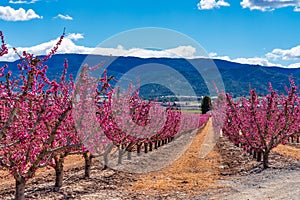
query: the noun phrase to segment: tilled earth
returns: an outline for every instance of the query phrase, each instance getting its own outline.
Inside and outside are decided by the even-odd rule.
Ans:
[[[210,122],[194,136],[191,143],[184,142],[189,135],[184,135],[174,141],[150,153],[159,155],[160,151],[165,151],[163,155],[171,155],[175,148],[181,148],[184,144],[189,146],[182,156],[177,159],[171,164],[157,171],[137,174],[135,173],[123,172],[111,169],[104,170],[101,161],[94,160],[90,179],[83,179],[84,173],[83,159],[79,156],[71,156],[66,160],[64,186],[58,191],[53,191],[54,179],[54,171],[43,169],[39,171],[36,177],[28,182],[26,188],[26,199],[33,199],[122,199],[297,199],[300,195],[300,159],[299,157],[300,149],[298,145],[280,146],[271,153],[270,158],[270,168],[266,170],[262,170],[262,165],[246,153],[223,138],[218,139],[217,144],[209,154],[203,158],[199,157],[199,151],[205,140],[206,135],[212,134],[209,128],[211,126]],[[5,171],[0,172],[0,199],[12,199],[14,192],[14,183],[12,178],[5,176]],[[152,165],[143,160],[144,165]]]

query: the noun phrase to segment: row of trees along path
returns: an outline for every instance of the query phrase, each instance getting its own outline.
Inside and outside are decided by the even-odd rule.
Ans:
[[[184,132],[199,127],[206,123],[208,116],[199,118],[168,108],[165,113],[165,123],[157,133],[151,133],[141,136],[142,130],[137,130],[137,125],[126,127],[133,131],[128,134],[120,128],[120,124],[116,123],[118,115],[112,112],[112,106],[117,104],[111,103],[118,100],[120,104],[128,103],[123,101],[128,93],[118,99],[114,99],[113,90],[108,82],[113,78],[107,76],[105,71],[103,77],[99,78],[90,77],[85,65],[80,72],[79,82],[74,83],[72,75],[67,77],[68,60],[63,63],[64,68],[59,80],[50,80],[47,76],[47,67],[44,63],[56,52],[64,37],[64,32],[56,44],[46,56],[40,58],[26,52],[18,53],[17,49],[13,49],[19,57],[21,62],[18,66],[18,74],[12,74],[7,65],[0,68],[0,109],[0,165],[2,169],[8,170],[15,180],[15,199],[24,199],[26,182],[33,177],[38,169],[44,167],[53,167],[56,175],[55,190],[59,190],[63,182],[63,168],[65,158],[71,154],[83,154],[85,161],[85,176],[89,178],[92,160],[95,156],[103,156],[105,161],[113,146],[117,146],[122,154],[123,150],[130,150],[135,144],[139,148],[144,143],[145,150],[153,144],[159,145],[173,139],[177,132]],[[159,112],[162,107],[156,107],[154,102],[143,102],[135,93],[129,100],[132,112],[129,116],[138,124],[144,125],[148,123],[148,113],[151,108]],[[8,51],[2,32],[0,32],[1,43],[0,56],[7,55]],[[108,96],[108,100],[102,104],[97,104],[103,94]],[[92,91],[86,92],[86,87],[91,82],[95,84],[88,88]],[[92,101],[84,101],[91,98],[92,94]],[[125,110],[117,108],[120,112]],[[77,97],[82,100],[77,102]],[[94,113],[100,113],[99,117]],[[99,131],[100,125],[103,131]]]
[[[225,112],[220,113],[216,113],[213,115],[219,115],[224,117],[224,123],[221,129],[225,137],[229,138],[229,140],[255,157],[258,161],[262,160],[264,168],[268,167],[269,154],[271,150],[281,144],[286,144],[292,138],[297,141],[300,135],[300,101],[298,89],[291,77],[290,80],[290,87],[286,89],[287,94],[278,94],[278,92],[272,88],[272,84],[269,84],[269,94],[259,97],[255,90],[250,90],[250,98],[243,97],[238,100],[234,100],[230,94],[220,94],[218,97],[224,101],[216,101],[215,107],[221,107],[217,104],[225,104]]]

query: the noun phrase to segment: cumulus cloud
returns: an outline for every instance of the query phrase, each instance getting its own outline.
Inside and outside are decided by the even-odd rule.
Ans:
[[[180,46],[173,48],[161,50],[157,49],[150,49],[134,48],[126,49],[121,45],[116,46],[118,47],[110,48],[97,47],[90,53],[94,54],[110,56],[128,56],[144,58],[183,58],[181,57],[188,58],[195,58],[196,49],[194,47],[190,46]]]
[[[191,58],[195,57],[196,51],[196,49],[194,47],[190,46],[178,46],[178,47],[170,49],[165,50],[165,52],[171,54],[169,55],[173,55],[173,57],[178,57]]]
[[[197,5],[199,10],[208,10],[216,8],[219,8],[223,6],[227,6],[227,7],[231,5],[229,3],[224,1],[225,0],[200,0],[200,1]]]
[[[84,38],[83,34],[77,33],[71,33],[64,38],[61,45],[58,50],[58,54],[70,53],[85,54],[96,54],[110,56],[110,55],[115,56],[131,56],[145,58],[155,57],[158,58],[166,57],[173,58],[179,58],[183,57],[188,58],[195,58],[196,49],[191,46],[180,46],[173,48],[162,50],[158,50],[135,48],[125,49],[121,44],[116,47],[110,48],[106,48],[100,47],[94,48],[82,46],[75,44],[75,41],[79,40]],[[33,54],[38,55],[46,55],[55,44],[57,42],[58,38],[53,40],[40,44],[30,47],[17,47],[18,52],[26,51]],[[17,55],[14,52],[10,47],[8,54],[1,57],[0,58],[1,61],[13,61],[18,59]]]
[[[285,60],[291,60],[300,59],[300,45],[299,45],[289,49],[281,49],[277,48],[273,50],[272,51],[272,52],[266,54],[266,57],[270,59],[276,60],[280,59]]]
[[[294,63],[287,66],[289,68],[300,68],[300,63]]]
[[[228,56],[220,56],[213,52],[209,54],[210,58],[224,60],[228,61],[233,62],[244,64],[257,65],[264,66],[268,66],[272,67],[276,66],[279,67],[283,67],[287,68],[291,66],[285,66],[281,64],[271,62],[268,58],[264,57],[259,57],[241,58],[243,57],[237,58],[231,58]]]
[[[91,52],[95,48],[91,48],[78,45],[75,44],[74,41],[84,37],[83,36],[83,35],[76,33],[72,33],[65,37],[62,42],[57,52],[59,54],[70,53],[87,54]],[[26,51],[35,55],[45,55],[49,53],[50,49],[52,49],[54,45],[55,45],[59,38],[56,38],[56,39],[40,44],[34,46],[28,47],[16,47],[17,51],[21,53],[22,51]],[[0,58],[1,61],[14,61],[18,59],[18,57],[15,53],[12,48],[9,48],[9,49],[8,54],[5,55],[1,57]],[[8,45],[8,47],[11,47],[11,45]]]
[[[292,68],[300,68],[300,61],[298,64],[298,62],[286,65],[281,64],[277,62],[275,62],[269,61],[275,58],[269,56],[270,53],[266,54],[266,56],[264,57],[259,57],[241,58],[243,57],[237,58],[231,58],[228,56],[219,56],[217,53],[213,52],[211,53],[209,53],[210,58],[224,60],[232,62],[244,64],[257,65],[269,67],[273,67]],[[284,60],[279,56],[277,58],[276,56],[276,60],[280,62],[280,61]]]
[[[32,1],[20,0],[15,1],[13,0],[9,0],[9,3],[12,4],[33,4],[39,1],[40,0],[30,0]]]
[[[17,10],[14,9],[9,6],[4,6],[6,7],[0,6],[0,19],[7,21],[26,21],[37,18],[38,19],[42,19],[43,17],[36,14],[34,10],[31,9],[27,10],[27,11],[22,8],[20,8]]]
[[[294,8],[294,12],[300,12],[300,6],[298,7],[299,6],[295,7]]]
[[[257,65],[266,66],[277,66],[284,67],[280,64],[275,64],[271,62],[266,58],[258,57],[253,57],[251,58],[240,58],[232,59],[233,63],[234,62],[245,64]]]
[[[67,35],[67,38],[75,41],[80,40],[78,39],[83,39],[84,37],[84,35],[80,33],[71,33]]]
[[[128,56],[144,58],[184,58],[188,59],[199,58],[203,58],[203,56],[197,56],[196,48],[192,46],[178,46],[173,48],[165,49],[149,49],[133,48],[125,49],[121,44],[115,47],[107,48],[100,47],[94,48],[77,45],[75,42],[80,39],[84,39],[84,35],[79,33],[69,33],[63,40],[61,45],[58,50],[58,54],[74,53],[79,54],[95,54],[107,56]],[[209,53],[208,57],[215,59],[219,59],[238,63],[255,65],[266,66],[273,66],[289,68],[300,68],[300,62],[295,62],[288,65],[278,64],[282,61],[287,58],[292,59],[296,59],[300,58],[300,46],[297,46],[288,50],[276,49],[262,57],[238,58],[231,58],[228,56],[221,56],[214,52]],[[59,38],[40,44],[29,47],[17,47],[18,52],[26,51],[35,55],[46,55],[55,44]],[[14,61],[18,59],[18,57],[12,49],[8,43],[9,50],[7,55],[0,57],[0,61]],[[275,60],[278,62],[271,62],[271,60]]]
[[[294,11],[296,12],[300,11],[299,7],[300,5],[300,1],[298,0],[244,0],[239,4],[244,8],[248,8],[251,10],[270,11],[272,11],[278,8],[289,7],[294,7]]]
[[[243,64],[259,65],[262,66],[278,66],[282,67],[282,65],[281,64],[277,64],[270,62],[267,58],[257,57],[254,57],[250,58],[239,58],[231,59],[232,62],[235,62]]]
[[[210,57],[216,57],[217,55],[217,53],[215,52],[211,52],[207,55]]]
[[[40,0],[30,0],[32,1],[21,0],[13,1],[15,0],[10,0],[9,3],[12,4],[32,4],[38,1]]]
[[[73,20],[73,18],[71,17],[72,16],[59,14],[55,17],[53,18],[59,18],[65,20]]]

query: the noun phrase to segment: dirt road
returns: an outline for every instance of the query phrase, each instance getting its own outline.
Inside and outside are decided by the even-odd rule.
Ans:
[[[222,184],[228,186],[233,189],[229,192],[220,193],[210,197],[210,199],[215,199],[232,200],[236,199],[243,200],[268,200],[266,199],[275,200],[283,199],[296,200],[300,200],[300,170],[278,170],[270,169],[259,173],[241,177],[238,177],[229,181],[223,181]]]

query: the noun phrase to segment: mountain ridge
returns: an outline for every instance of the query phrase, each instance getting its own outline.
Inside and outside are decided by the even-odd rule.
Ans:
[[[198,72],[192,65],[195,64],[203,66],[208,73],[209,73],[211,69],[205,65],[211,65],[212,60],[217,67],[222,77],[225,87],[226,92],[231,93],[235,96],[245,96],[249,94],[249,88],[255,88],[259,94],[265,94],[268,90],[268,82],[272,83],[273,87],[281,93],[285,92],[284,87],[289,84],[289,77],[293,76],[296,85],[300,86],[300,68],[294,68],[266,67],[258,65],[243,64],[219,59],[198,58],[194,59],[170,58],[149,58],[127,57],[112,57],[95,55],[77,54],[57,54],[44,63],[48,66],[47,75],[51,78],[57,78],[63,68],[64,59],[67,59],[69,64],[68,73],[72,73],[76,77],[79,68],[87,57],[88,56],[92,59],[99,60],[99,63],[108,59],[115,59],[108,67],[108,74],[113,75],[118,79],[124,75],[127,72],[137,66],[155,63],[168,66],[176,70],[188,80],[198,96],[209,95],[208,90],[201,76]],[[171,95],[166,89],[155,86],[140,91],[146,94],[151,90],[157,90],[157,95]],[[0,66],[7,64],[12,72],[17,71],[17,64],[21,62],[19,60],[12,62],[1,61]],[[217,74],[209,74],[213,76]],[[165,90],[163,92],[159,92],[161,90]]]

